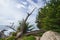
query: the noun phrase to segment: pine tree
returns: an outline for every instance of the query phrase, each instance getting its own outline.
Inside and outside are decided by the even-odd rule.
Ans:
[[[47,31],[48,30],[57,31],[55,32],[60,32],[60,0],[49,0],[51,1],[47,2],[45,6],[39,10],[36,20],[37,24],[38,29],[39,28]]]

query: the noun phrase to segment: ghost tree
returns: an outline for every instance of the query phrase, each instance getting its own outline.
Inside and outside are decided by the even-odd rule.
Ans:
[[[31,14],[32,14],[35,9],[35,7],[31,13],[26,13],[28,14],[26,18],[24,19],[23,20],[20,25],[20,31],[21,32],[17,33],[16,39],[15,40],[22,36],[25,32],[26,34],[26,28],[27,24],[26,26],[28,18]]]

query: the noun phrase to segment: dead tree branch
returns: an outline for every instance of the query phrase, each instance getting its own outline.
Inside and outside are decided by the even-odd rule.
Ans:
[[[23,35],[25,30],[24,31],[25,27],[25,24],[29,17],[33,12],[35,9],[35,7],[31,13],[26,13],[28,14],[21,24],[21,32],[17,33],[17,35],[15,40],[16,40]]]
[[[8,27],[13,30],[15,31],[17,31],[13,28],[14,24],[13,22],[11,26],[6,25],[8,26],[5,27]]]
[[[35,9],[36,8],[34,8],[31,13],[26,13],[28,14],[25,20],[25,23],[27,21],[29,16],[32,14]]]
[[[25,34],[26,36],[31,35],[37,35],[39,33],[43,32],[44,34],[45,30],[36,30],[34,31],[28,32]]]

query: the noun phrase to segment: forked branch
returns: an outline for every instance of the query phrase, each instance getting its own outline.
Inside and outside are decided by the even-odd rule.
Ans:
[[[15,31],[17,31],[13,28],[14,24],[13,22],[11,26],[6,25],[8,26],[5,27],[8,27],[13,30]]]

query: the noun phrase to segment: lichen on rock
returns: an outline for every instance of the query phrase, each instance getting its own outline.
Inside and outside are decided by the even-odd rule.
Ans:
[[[60,40],[60,34],[56,32],[50,31],[46,31],[48,32],[45,32],[42,36],[40,40]]]

